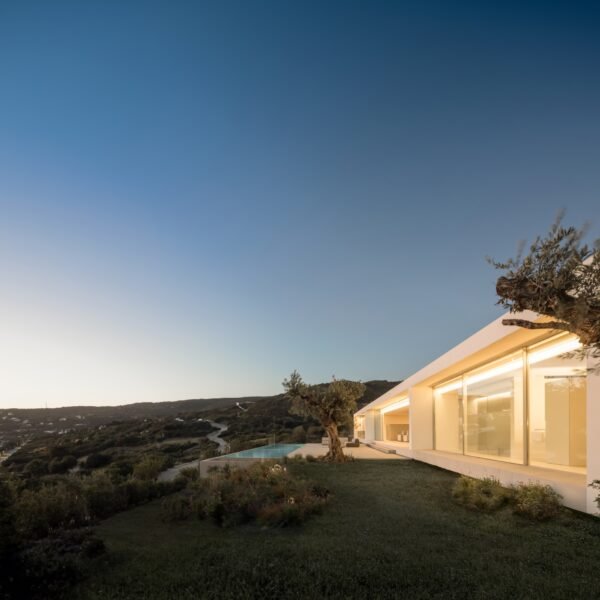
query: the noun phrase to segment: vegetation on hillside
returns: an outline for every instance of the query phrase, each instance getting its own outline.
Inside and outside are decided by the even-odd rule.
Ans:
[[[61,436],[53,435],[44,435],[33,439],[3,462],[3,467],[11,473],[32,477],[59,474],[76,471],[83,476],[101,468],[120,475],[128,475],[132,473],[137,462],[150,455],[160,457],[167,466],[180,462],[213,456],[218,446],[205,438],[214,429],[206,420],[196,414],[183,414],[175,418],[145,419],[141,421],[116,422],[96,427],[85,427]]]

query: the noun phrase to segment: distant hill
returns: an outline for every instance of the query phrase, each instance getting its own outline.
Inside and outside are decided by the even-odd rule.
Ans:
[[[283,394],[271,396],[256,396],[233,398],[193,399],[155,403],[147,402],[105,407],[91,406],[77,406],[42,409],[0,409],[0,445],[13,443],[20,439],[32,437],[41,434],[60,433],[86,427],[94,427],[117,421],[127,421],[175,416],[183,413],[210,412],[218,415],[223,413],[239,404],[246,406],[260,404],[260,408],[255,406],[266,420],[271,416],[275,418],[283,411],[287,412],[287,408],[282,404]],[[399,383],[382,380],[365,381],[366,389],[363,399],[359,403],[360,408]]]

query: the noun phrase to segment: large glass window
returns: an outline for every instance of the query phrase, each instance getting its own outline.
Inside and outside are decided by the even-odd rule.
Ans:
[[[529,416],[529,452],[530,464],[583,472],[586,466],[586,368],[579,360],[560,358],[563,353],[574,350],[579,344],[576,339],[567,337],[560,340],[532,348],[528,352],[529,371],[528,376]]]
[[[462,378],[439,387],[434,390],[435,430],[435,446],[436,450],[459,453],[463,453],[462,417],[463,383]]]
[[[465,379],[465,398],[464,402],[465,422],[465,453],[474,456],[487,457],[514,462],[523,462],[523,442],[524,402],[523,363],[522,352],[476,372],[469,374]]]
[[[577,472],[586,472],[586,369],[580,360],[563,357],[565,353],[575,350],[581,345],[574,336],[561,336],[550,341],[528,348],[527,352],[519,352],[442,385],[434,389],[435,448],[439,450],[519,463],[525,463],[525,441],[528,436],[528,464],[561,469]],[[527,355],[527,376],[528,430],[525,429],[524,359]]]

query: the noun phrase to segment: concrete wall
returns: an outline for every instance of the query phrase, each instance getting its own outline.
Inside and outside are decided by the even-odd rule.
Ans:
[[[410,439],[410,447],[412,450],[423,449],[433,449],[433,388],[426,386],[414,386],[409,391],[410,408],[409,413]]]
[[[588,373],[587,384],[587,480],[590,484],[593,480],[600,479],[600,374],[596,374]],[[600,494],[600,490],[595,490],[588,487],[587,494],[587,512],[595,514],[600,510],[595,502],[595,498]],[[592,367],[599,366],[591,362],[587,366]]]

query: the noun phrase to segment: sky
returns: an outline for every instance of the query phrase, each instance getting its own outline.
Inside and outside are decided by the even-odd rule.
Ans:
[[[514,254],[519,241],[545,233],[563,206],[568,224],[590,223],[590,236],[600,236],[600,8],[592,2],[299,1],[107,2],[0,0],[0,408],[122,403],[279,393],[283,378],[296,368],[309,383],[332,378],[399,380],[411,374],[501,314],[493,289],[497,273],[484,261],[487,255],[503,260]]]

